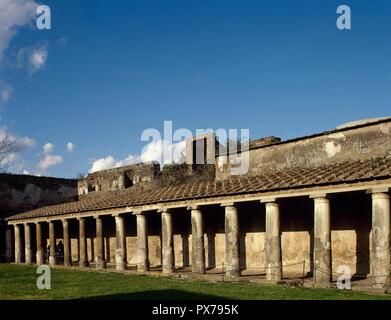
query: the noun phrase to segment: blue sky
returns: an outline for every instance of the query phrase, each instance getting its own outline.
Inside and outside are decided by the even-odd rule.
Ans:
[[[16,171],[22,167],[32,174],[43,155],[42,146],[51,142],[50,154],[61,157],[62,161],[46,169],[44,174],[62,177],[76,177],[78,173],[87,173],[95,160],[110,156],[119,160],[139,153],[146,144],[139,139],[142,131],[148,128],[163,130],[163,120],[173,120],[174,129],[187,128],[194,132],[196,128],[249,128],[251,138],[273,135],[286,139],[331,129],[344,122],[365,118],[391,115],[391,2],[387,0],[325,1],[213,1],[157,1],[41,0],[52,8],[52,30],[37,30],[33,21],[19,28],[9,41],[0,64],[0,83],[12,89],[12,95],[0,104],[0,126],[10,133],[35,140],[35,144],[25,149],[19,159]],[[48,55],[38,71],[17,60],[35,48],[43,48]],[[349,5],[352,11],[352,29],[341,31],[336,28],[336,7],[342,4]],[[76,145],[72,153],[66,151],[68,141]]]

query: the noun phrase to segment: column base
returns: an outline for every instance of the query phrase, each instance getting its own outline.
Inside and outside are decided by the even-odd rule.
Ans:
[[[273,283],[281,281],[283,279],[282,276],[277,276],[274,275],[270,276],[266,276],[266,280],[270,282],[274,282]]]
[[[101,269],[99,270],[106,269],[106,262],[103,260],[99,260],[101,261],[97,261],[96,264],[96,269]]]
[[[226,276],[233,277],[239,277],[241,276],[241,272],[240,271],[232,270],[227,271],[229,270],[226,271]]]
[[[331,270],[327,270],[326,272],[326,268],[323,268],[322,271],[319,271],[315,270],[314,273],[314,287],[317,288],[328,288],[330,285],[332,281],[331,276]],[[326,275],[329,274],[330,276]]]
[[[122,263],[118,264],[117,262],[116,266],[116,270],[121,271],[126,270],[127,266],[127,265],[126,263]]]
[[[49,257],[49,265],[51,266],[55,266],[57,263],[56,258],[54,257]]]
[[[79,261],[79,267],[82,268],[87,268],[89,265],[87,261]]]
[[[150,268],[149,262],[145,262],[147,263],[139,264],[137,266],[137,271],[140,272],[148,272],[149,270],[149,266]]]
[[[193,269],[192,267],[192,273],[197,274],[204,274],[206,273],[205,268],[195,268]]]
[[[382,277],[375,277],[372,284],[372,287],[375,288],[381,289],[386,288],[390,285],[390,282],[389,277],[385,277],[381,276]]]
[[[167,267],[163,266],[163,274],[172,274],[174,273],[174,269],[172,268]]]

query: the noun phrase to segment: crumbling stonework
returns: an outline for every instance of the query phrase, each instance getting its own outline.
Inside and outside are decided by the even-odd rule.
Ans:
[[[250,144],[249,157],[249,175],[260,175],[266,170],[280,170],[290,168],[301,168],[316,167],[322,165],[333,163],[341,163],[356,159],[363,160],[387,155],[391,155],[391,122],[380,121],[380,123],[367,126],[349,127],[334,131],[318,134],[311,136],[284,141],[279,141],[275,139],[270,140],[268,144],[263,145],[258,143]],[[224,179],[231,175],[231,169],[230,160],[224,155],[216,157],[216,179]]]
[[[16,214],[46,206],[67,202],[71,202],[77,200],[76,180],[68,179],[63,179],[47,177],[40,177],[24,175],[4,174],[0,174],[0,262],[4,262],[8,252],[8,257],[13,250],[13,245],[10,241],[12,237],[12,230],[5,227],[5,218]]]
[[[78,194],[81,200],[84,195],[95,192],[120,190],[132,187],[136,185],[148,183],[152,182],[158,175],[160,171],[160,167],[159,163],[153,162],[151,163],[147,163],[130,165],[123,167],[115,168],[97,172],[88,175],[84,178],[78,180]]]

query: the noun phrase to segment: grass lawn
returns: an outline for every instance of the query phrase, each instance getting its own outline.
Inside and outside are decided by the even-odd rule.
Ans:
[[[373,295],[355,292],[345,292],[334,290],[311,289],[273,286],[266,286],[244,283],[212,283],[201,281],[174,279],[159,277],[128,275],[117,273],[104,273],[59,269],[51,269],[51,290],[38,290],[36,286],[37,275],[35,266],[24,266],[0,264],[0,300],[33,299],[161,299],[257,299],[261,300],[280,299],[317,299],[331,299],[335,300],[356,299],[391,299],[391,295]]]

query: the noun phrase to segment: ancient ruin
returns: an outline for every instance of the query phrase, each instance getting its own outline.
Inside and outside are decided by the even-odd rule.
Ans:
[[[42,264],[103,268],[134,269],[141,273],[152,271],[168,274],[187,272],[203,275],[222,273],[233,279],[247,274],[277,282],[284,278],[310,278],[316,287],[327,287],[335,277],[339,266],[347,265],[355,276],[369,279],[373,287],[384,288],[389,286],[390,266],[390,199],[391,175],[391,118],[349,124],[330,131],[285,141],[272,137],[251,142],[249,150],[249,172],[243,176],[232,176],[230,156],[221,152],[214,154],[214,164],[194,165],[194,140],[186,144],[186,164],[161,168],[157,163],[138,164],[91,174],[78,182],[78,201],[48,206],[7,217],[9,234],[8,245],[14,248],[6,253],[15,263]],[[216,148],[214,139],[204,139],[206,152],[202,153],[206,160]],[[54,248],[61,242],[63,246],[63,257],[51,249],[47,258],[47,247]]]

